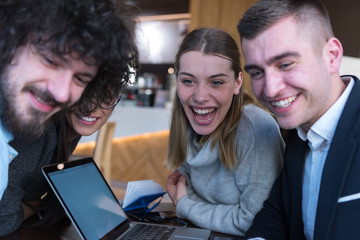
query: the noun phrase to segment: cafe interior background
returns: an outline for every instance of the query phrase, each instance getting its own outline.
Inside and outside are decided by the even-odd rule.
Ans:
[[[218,27],[227,31],[240,43],[239,37],[236,30],[236,26],[244,11],[257,0],[123,0],[130,4],[136,4],[139,9],[135,31],[137,44],[140,52],[140,66],[133,84],[129,86],[129,92],[125,94],[119,104],[114,110],[109,120],[116,123],[112,137],[111,172],[111,177],[122,181],[139,180],[146,178],[154,178],[164,186],[166,176],[169,172],[165,171],[161,173],[156,169],[164,168],[163,163],[166,153],[167,139],[171,113],[171,105],[175,90],[175,80],[173,64],[178,46],[186,33],[197,27]],[[360,1],[356,0],[322,0],[328,9],[335,34],[343,44],[344,52],[344,57],[341,69],[342,74],[353,74],[360,77],[360,30],[357,17],[360,9]],[[92,135],[82,138],[74,154],[92,155],[97,141],[98,131]],[[160,144],[146,148],[143,143],[135,143],[140,146],[126,147],[123,141],[134,138],[139,139],[150,138],[151,145],[158,142],[154,137],[157,133],[161,133],[162,139]],[[147,168],[153,168],[153,170],[146,169],[144,174],[139,174],[139,166],[134,166],[133,174],[129,169],[137,162],[144,168],[138,156],[133,156],[125,163],[120,161],[133,152],[143,152],[144,163],[150,164]],[[251,93],[251,89],[248,77],[245,73],[244,87]],[[124,178],[116,175],[119,171],[124,174],[126,172],[133,177]],[[117,151],[123,145],[127,153]],[[136,172],[139,176],[134,178]],[[152,157],[149,151],[153,151]],[[155,175],[160,175],[159,179]]]

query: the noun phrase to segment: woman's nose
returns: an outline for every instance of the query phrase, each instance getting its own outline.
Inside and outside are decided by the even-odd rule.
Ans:
[[[210,97],[208,90],[206,86],[200,85],[196,88],[195,87],[194,96],[194,100],[199,103],[205,102],[209,100],[210,99],[209,95]]]

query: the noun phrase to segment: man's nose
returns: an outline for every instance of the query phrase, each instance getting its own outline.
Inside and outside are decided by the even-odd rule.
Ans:
[[[70,91],[73,74],[69,71],[60,71],[56,73],[55,73],[50,80],[49,86],[48,89],[57,102],[62,103],[64,103],[70,101],[70,95],[71,97]]]
[[[265,78],[264,95],[269,98],[273,98],[277,96],[285,87],[285,84],[281,75],[282,74],[277,73],[273,71],[267,71],[269,72],[265,73]]]

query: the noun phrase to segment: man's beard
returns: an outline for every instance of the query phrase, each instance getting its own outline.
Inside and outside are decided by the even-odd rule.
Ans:
[[[0,102],[1,120],[5,128],[15,137],[25,139],[31,139],[39,137],[45,130],[50,123],[50,119],[46,119],[47,114],[34,110],[36,109],[29,108],[27,113],[22,113],[18,107],[17,109],[17,104],[21,104],[16,102],[16,89],[9,83],[8,74],[3,74],[0,79]],[[31,116],[25,119],[25,115]]]
[[[1,115],[1,119],[5,127],[11,132],[14,137],[25,139],[31,139],[39,137],[45,130],[49,124],[49,120],[40,120],[43,119],[42,114],[34,115],[37,113],[30,113],[34,116],[25,122],[20,119],[21,117],[16,111],[13,106],[12,106],[7,103],[6,102]]]

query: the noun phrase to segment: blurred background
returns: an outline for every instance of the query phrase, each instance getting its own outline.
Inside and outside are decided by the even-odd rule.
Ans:
[[[239,42],[236,26],[244,11],[257,0],[122,0],[130,5],[137,6],[138,10],[135,30],[137,43],[140,53],[140,67],[132,83],[129,87],[129,91],[123,98],[111,117],[109,121],[117,121],[117,125],[114,136],[125,136],[154,131],[168,129],[171,105],[175,90],[175,80],[173,63],[178,46],[187,32],[197,27],[218,27],[227,31]],[[332,0],[323,0],[324,5],[328,8],[335,34],[343,44],[345,56],[341,70],[342,73],[350,73],[360,76],[360,30],[357,17],[360,9],[360,0],[346,0],[342,1]],[[252,94],[248,77],[245,73],[244,87]],[[96,134],[89,137],[85,137],[80,141],[90,141],[95,139]]]
[[[113,128],[105,125],[99,135],[104,137],[97,138],[98,133],[82,138],[74,153],[78,155],[100,156],[94,159],[102,160],[100,166],[107,179],[111,179],[112,186],[120,186],[119,183],[136,180],[153,179],[164,187],[167,176],[171,173],[162,165],[166,157],[171,113],[171,104],[174,96],[176,80],[174,74],[173,63],[178,46],[186,33],[197,27],[216,27],[224,29],[232,35],[239,44],[239,38],[236,28],[238,22],[242,15],[256,0],[121,0],[131,5],[136,5],[138,8],[137,23],[134,30],[138,47],[140,52],[140,67],[132,83],[129,87],[129,91],[115,108],[109,120]],[[360,75],[360,30],[357,17],[360,7],[360,0],[323,0],[329,11],[335,34],[343,44],[345,56],[341,68],[341,73]],[[244,87],[251,93],[251,89],[248,76],[244,74]],[[93,152],[102,153],[98,155]]]

